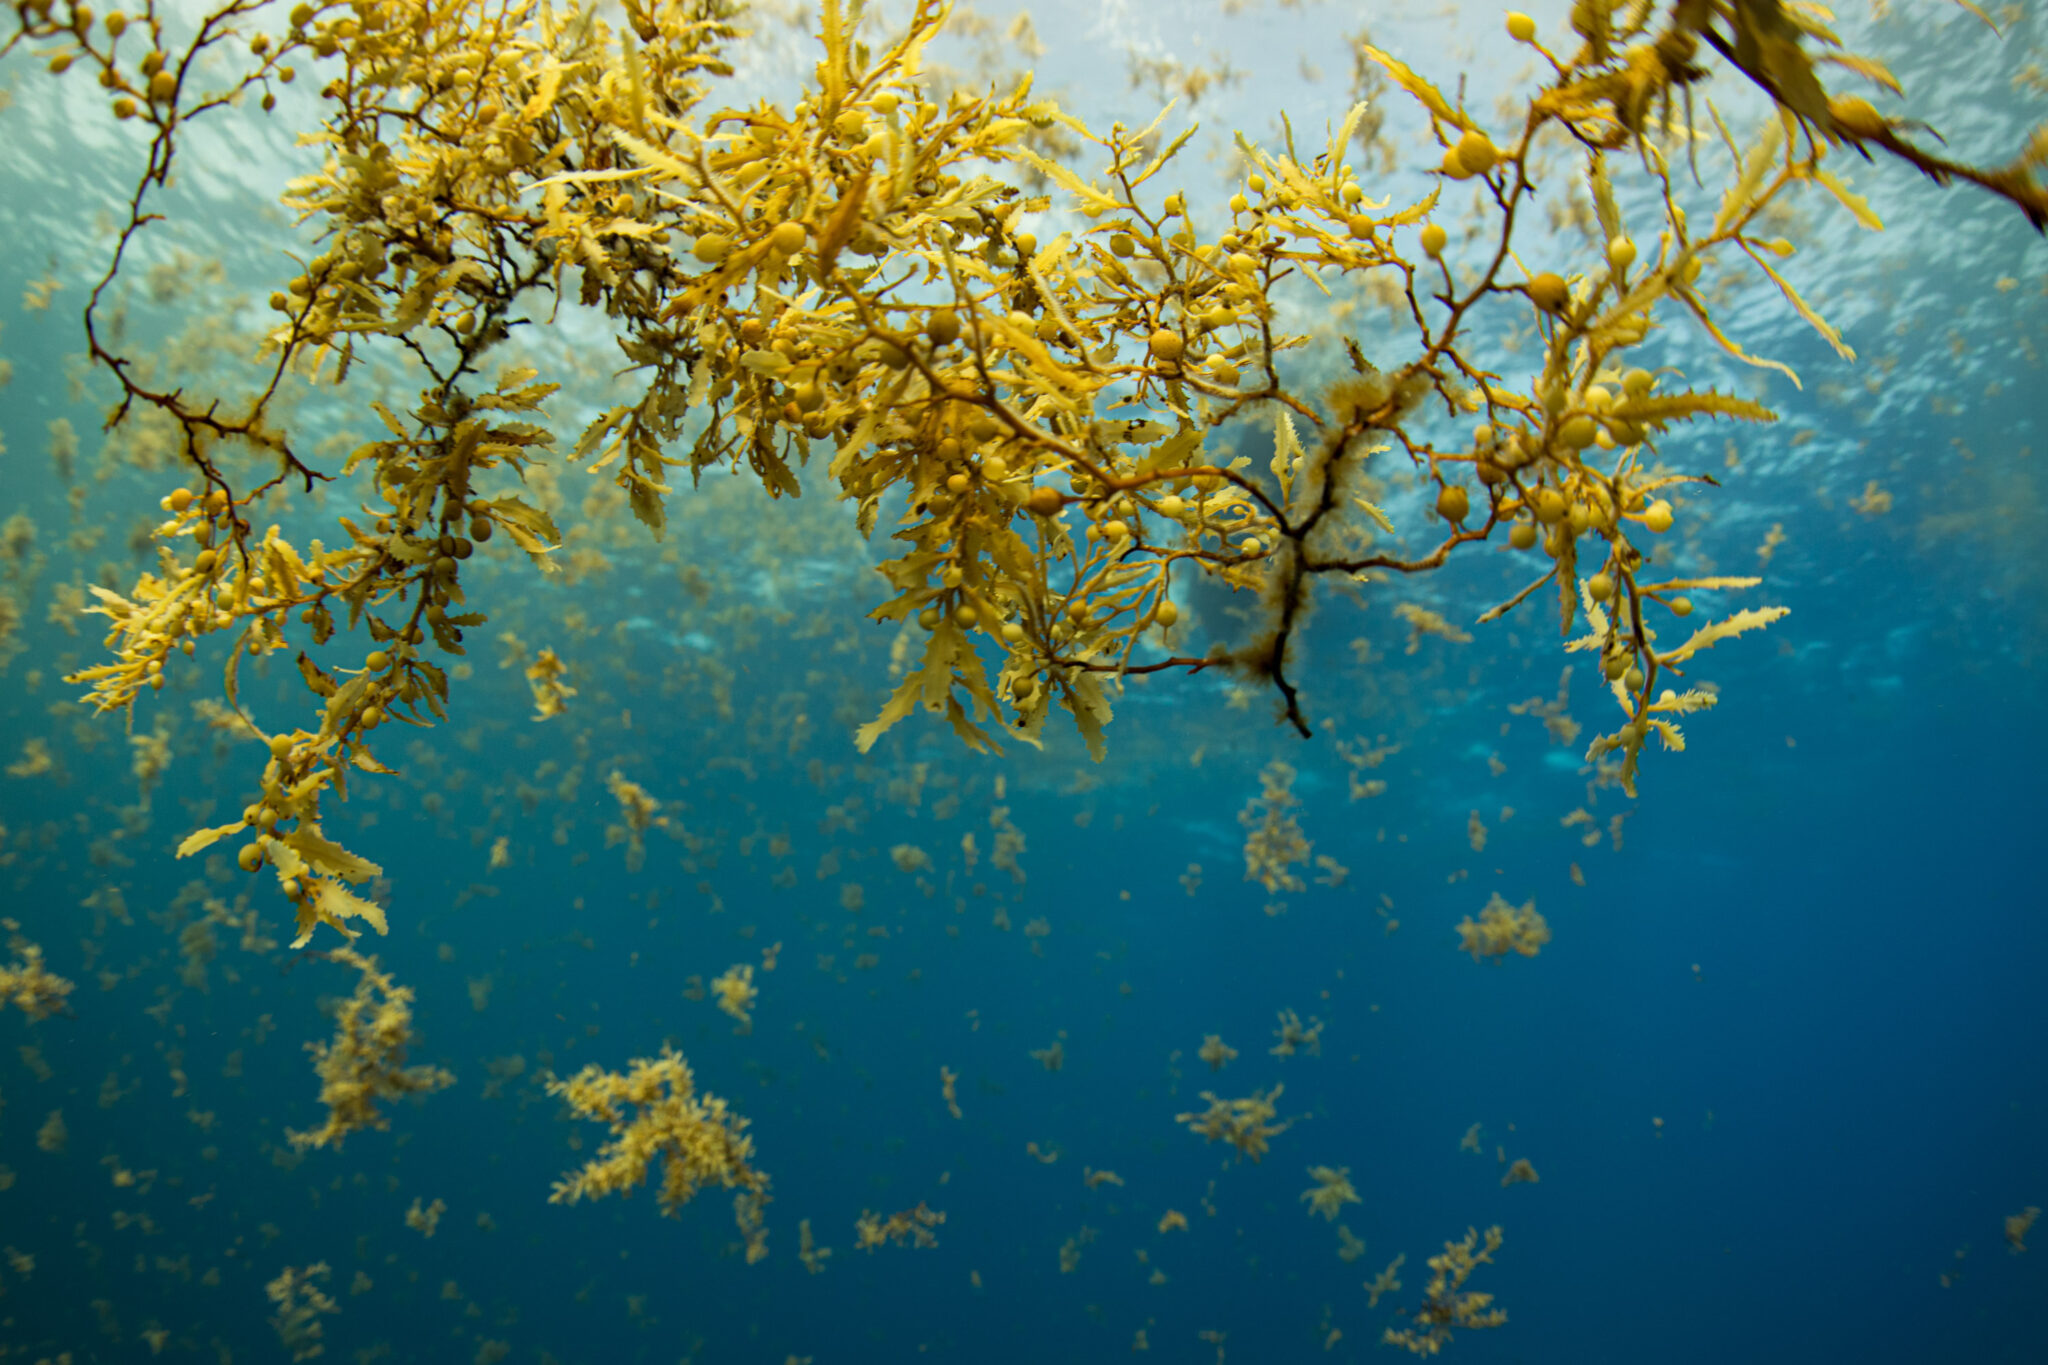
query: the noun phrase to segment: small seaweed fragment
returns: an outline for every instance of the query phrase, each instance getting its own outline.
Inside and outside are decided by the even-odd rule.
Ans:
[[[563,1099],[575,1115],[608,1124],[612,1135],[591,1161],[556,1182],[548,1202],[565,1203],[630,1191],[645,1181],[657,1160],[663,1167],[658,1199],[664,1216],[674,1216],[701,1189],[714,1184],[760,1193],[766,1190],[769,1178],[750,1164],[754,1141],[744,1133],[748,1120],[730,1111],[724,1099],[695,1091],[693,1076],[683,1056],[665,1045],[659,1057],[633,1059],[628,1074],[611,1073],[592,1063],[569,1079],[550,1079],[547,1093]]]
[[[1294,1010],[1281,1010],[1277,1016],[1280,1026],[1273,1032],[1278,1041],[1269,1051],[1269,1056],[1292,1057],[1298,1055],[1319,1056],[1323,1021],[1312,1016],[1306,1025]]]
[[[856,1224],[858,1249],[871,1252],[884,1245],[909,1245],[915,1248],[930,1248],[939,1245],[932,1229],[944,1223],[946,1216],[944,1212],[929,1209],[921,1200],[916,1207],[890,1215],[885,1219],[871,1211],[864,1210]]]
[[[384,1129],[390,1125],[376,1107],[377,1102],[411,1094],[425,1094],[454,1085],[455,1077],[442,1067],[405,1065],[406,1052],[416,1040],[412,1025],[412,989],[395,985],[390,974],[378,970],[376,960],[343,947],[327,953],[329,960],[355,967],[361,974],[353,996],[338,1005],[334,1040],[307,1042],[321,1083],[320,1101],[328,1107],[328,1117],[320,1128],[287,1133],[293,1148],[322,1147],[338,1143],[348,1134],[365,1128]]]
[[[799,1259],[809,1274],[822,1274],[826,1267],[825,1263],[833,1253],[831,1248],[817,1245],[809,1218],[799,1222]]]
[[[1264,767],[1260,773],[1261,793],[1250,799],[1239,815],[1239,823],[1248,831],[1243,849],[1246,880],[1257,880],[1269,894],[1303,891],[1305,884],[1293,868],[1309,859],[1312,849],[1294,813],[1300,802],[1291,790],[1297,770],[1277,759]]]
[[[1240,1158],[1248,1157],[1257,1163],[1269,1148],[1269,1139],[1291,1127],[1293,1119],[1275,1123],[1278,1114],[1274,1102],[1285,1087],[1277,1085],[1263,1095],[1255,1090],[1249,1097],[1225,1100],[1208,1091],[1201,1092],[1200,1098],[1208,1102],[1208,1109],[1199,1113],[1182,1113],[1175,1116],[1175,1121],[1185,1125],[1208,1141],[1226,1140],[1237,1149]]]
[[[18,1008],[32,1021],[38,1021],[66,1009],[66,998],[75,987],[72,982],[47,970],[43,963],[42,949],[20,934],[20,923],[10,918],[0,918],[0,928],[9,932],[8,948],[17,958],[12,964],[0,963],[0,1008],[10,1004]]]
[[[435,1198],[430,1205],[424,1205],[419,1197],[415,1197],[404,1216],[405,1225],[410,1229],[420,1232],[425,1238],[431,1239],[437,1229],[439,1221],[447,1206],[443,1200]]]
[[[1419,1355],[1435,1355],[1452,1339],[1452,1328],[1483,1329],[1501,1326],[1508,1320],[1504,1310],[1492,1307],[1492,1294],[1461,1289],[1478,1264],[1491,1263],[1492,1253],[1502,1245],[1502,1230],[1497,1225],[1486,1230],[1483,1249],[1478,1249],[1479,1233],[1472,1228],[1460,1242],[1446,1242],[1443,1254],[1428,1259],[1433,1274],[1425,1289],[1425,1300],[1408,1314],[1417,1325],[1409,1328],[1388,1328],[1382,1339],[1386,1344],[1400,1345]]]
[[[605,836],[607,848],[623,843],[627,844],[626,865],[628,871],[638,872],[644,866],[646,851],[645,837],[649,828],[669,828],[669,818],[661,813],[661,802],[643,787],[614,769],[607,777],[605,784],[619,806],[620,823],[607,826]]]
[[[1335,1168],[1327,1166],[1313,1166],[1308,1172],[1317,1183],[1315,1187],[1302,1193],[1299,1198],[1308,1203],[1312,1214],[1319,1214],[1328,1221],[1335,1221],[1345,1204],[1362,1202],[1348,1178],[1348,1168]]]
[[[940,1070],[943,1100],[951,1117],[957,1120],[963,1118],[963,1112],[957,1100],[956,1087],[959,1074],[942,1065]]]
[[[717,998],[718,1008],[738,1022],[735,1032],[744,1035],[752,1032],[752,1009],[759,992],[753,984],[753,966],[743,963],[734,965],[721,975],[713,979],[710,985]]]
[[[1471,953],[1476,962],[1483,957],[1501,958],[1510,951],[1526,957],[1534,957],[1552,937],[1547,922],[1535,908],[1533,899],[1518,907],[1510,904],[1495,891],[1476,922],[1468,916],[1457,925],[1461,938],[1460,949]]]
[[[578,693],[567,681],[567,667],[552,648],[543,648],[525,670],[534,700],[536,721],[546,721],[564,713],[567,708],[567,700]]]
[[[1369,1294],[1368,1309],[1376,1308],[1381,1297],[1389,1293],[1398,1293],[1403,1286],[1398,1277],[1398,1271],[1405,1262],[1405,1253],[1401,1253],[1371,1280],[1363,1285]]]
[[[330,1269],[325,1262],[317,1262],[300,1269],[287,1266],[265,1288],[268,1298],[279,1310],[269,1320],[293,1361],[312,1359],[324,1353],[324,1328],[320,1316],[338,1312],[337,1302],[322,1290],[319,1283],[329,1275]]]

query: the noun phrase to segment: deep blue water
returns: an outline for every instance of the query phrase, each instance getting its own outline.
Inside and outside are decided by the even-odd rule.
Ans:
[[[1893,722],[1873,728],[1823,696],[1722,713],[1709,743],[1659,770],[1618,854],[1563,844],[1554,813],[1576,781],[1541,771],[1541,731],[1511,737],[1489,797],[1519,806],[1480,859],[1458,855],[1462,821],[1374,812],[1417,836],[1393,852],[1333,789],[1305,801],[1304,827],[1354,870],[1346,888],[1303,895],[1275,919],[1189,826],[1226,823],[1249,784],[1158,781],[1094,794],[1095,822],[1075,831],[1071,798],[1030,790],[1011,802],[1031,880],[951,906],[919,895],[873,851],[905,838],[935,850],[987,807],[988,764],[952,821],[884,812],[831,842],[857,852],[882,965],[849,973],[832,886],[813,877],[819,808],[857,788],[735,784],[697,819],[728,829],[789,823],[799,885],[779,891],[733,850],[706,874],[727,908],[711,917],[659,836],[643,874],[624,874],[617,851],[542,846],[496,898],[447,905],[484,856],[459,830],[385,835],[399,928],[375,948],[420,997],[421,1059],[449,1064],[462,1084],[290,1169],[271,1165],[283,1128],[311,1122],[313,1083],[295,1044],[322,1032],[314,1000],[347,984],[338,967],[223,947],[209,995],[176,988],[168,939],[145,919],[107,935],[108,958],[136,976],[29,1032],[57,1074],[42,1084],[6,1063],[6,1241],[38,1256],[28,1284],[10,1275],[9,1331],[127,1359],[137,1343],[98,1336],[85,1303],[107,1297],[128,1333],[152,1317],[187,1345],[220,1339],[267,1359],[260,1288],[280,1264],[321,1260],[375,1282],[328,1325],[336,1349],[389,1340],[401,1358],[466,1359],[485,1338],[569,1360],[1100,1356],[1125,1350],[1135,1329],[1181,1359],[1204,1356],[1203,1328],[1259,1360],[1317,1356],[1327,1310],[1340,1358],[1381,1352],[1359,1283],[1400,1250],[1415,1265],[1467,1225],[1503,1224],[1507,1245],[1479,1281],[1510,1311],[1509,1327],[1456,1342],[1473,1359],[2030,1359],[2038,1261],[2006,1253],[1998,1229],[2043,1183],[2040,970],[2048,948],[2031,861],[2042,727],[2022,714],[1987,741],[1985,717],[2010,707],[2009,678],[1911,678]],[[774,1187],[770,1259],[745,1267],[715,1193],[663,1221],[645,1197],[567,1209],[543,1203],[571,1129],[526,1075],[484,1100],[485,1058],[550,1051],[557,1071],[646,1053],[676,1039],[707,1087],[749,1115]],[[1228,1162],[1171,1122],[1212,1079],[1191,1052],[1213,1030],[1244,1051],[1215,1082],[1225,1095],[1284,1081],[1283,1114],[1299,1117],[1260,1165]],[[34,810],[9,797],[19,868],[10,899],[68,969],[64,901],[97,882],[68,830],[33,848]],[[1451,921],[1475,909],[1481,880],[1538,898],[1557,936],[1536,960],[1480,965],[1455,952]],[[749,1037],[679,986],[783,941]],[[1344,1217],[1370,1249],[1352,1266],[1297,1201],[1307,1164],[1348,1165],[1363,1201]],[[947,1213],[937,1250],[852,1251],[853,1215],[925,1201]],[[139,918],[163,904],[178,881],[159,844],[116,877]],[[1323,1056],[1274,1060],[1263,1051],[1277,1008],[1325,1020]],[[1044,958],[987,922],[998,898],[1015,921],[1049,918]],[[798,1216],[836,1250],[824,1275],[807,1276],[794,1256]],[[110,1189],[103,1153],[161,1173],[147,1196]],[[1327,771],[1326,754],[1250,729],[1247,746]],[[414,1195],[450,1205],[431,1243],[401,1225]],[[1500,1189],[1494,1143],[1537,1164],[1541,1183]],[[35,1151],[32,1130],[56,1106],[71,1128],[64,1157]],[[218,1287],[133,1264],[137,1255],[221,1267]],[[101,1110],[94,1085],[110,1069],[138,1091]],[[1056,1249],[1086,1226],[1100,1234],[1063,1276]],[[1063,1031],[1067,1063],[1049,1074],[1027,1055]],[[170,1096],[164,1049],[181,1049],[192,1094]],[[939,1065],[959,1071],[960,1122],[940,1104]],[[114,1209],[151,1213],[154,1235],[109,1226]],[[1446,889],[1448,863],[1508,869]],[[1082,1165],[1119,1171],[1126,1186],[1084,1189]],[[1389,937],[1371,907],[1384,889],[1403,920]],[[464,981],[489,973],[489,1007],[472,1010]],[[1192,899],[1173,880],[1194,858],[1206,879]],[[1190,1233],[1152,1230],[1168,1206],[1190,1216]],[[1457,1149],[1471,1122],[1484,1123],[1484,1156]],[[218,1115],[205,1135],[180,1117],[191,1106]],[[1430,768],[1429,741],[1391,761]],[[246,1034],[261,1013],[277,1028],[259,1047]],[[140,1014],[168,994],[166,1027]],[[245,1075],[219,1075],[238,1046]]]

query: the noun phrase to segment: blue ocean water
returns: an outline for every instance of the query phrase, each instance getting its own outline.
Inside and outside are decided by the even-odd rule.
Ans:
[[[383,865],[392,932],[360,944],[416,996],[413,1060],[457,1077],[335,1149],[294,1152],[285,1134],[321,1120],[310,1057],[356,973],[289,940],[289,913],[218,859],[172,857],[187,830],[233,817],[260,764],[194,707],[217,693],[220,658],[201,656],[136,714],[135,734],[166,726],[174,759],[143,801],[119,718],[92,720],[59,677],[99,658],[84,585],[132,575],[166,477],[97,451],[98,393],[80,375],[77,310],[103,242],[64,214],[71,195],[118,185],[129,150],[64,122],[37,74],[13,58],[4,221],[19,243],[0,300],[57,278],[52,305],[10,313],[1,341],[7,506],[35,534],[3,571],[23,614],[0,711],[0,907],[77,987],[62,1016],[0,1021],[0,1360],[287,1359],[264,1288],[286,1267],[326,1264],[325,1357],[462,1362],[1049,1360],[1385,1360],[1444,1243],[1498,1224],[1504,1243],[1471,1279],[1508,1317],[1445,1348],[1467,1361],[2039,1361],[2045,1251],[2008,1246],[2006,1218],[2048,1201],[2048,934],[2039,882],[2048,591],[2039,392],[2047,253],[2016,212],[1873,170],[1898,219],[1887,239],[1822,226],[1817,280],[1862,362],[1839,361],[1770,296],[1738,300],[1745,338],[1796,364],[1808,387],[1769,386],[1777,427],[1703,426],[1664,454],[1719,477],[1675,563],[1766,575],[1749,597],[1793,614],[1701,659],[1723,702],[1687,723],[1688,751],[1646,758],[1639,800],[1594,784],[1583,749],[1604,704],[1580,655],[1565,708],[1588,729],[1563,745],[1522,704],[1559,695],[1555,618],[1519,617],[1415,650],[1384,601],[1323,603],[1302,657],[1313,738],[1274,723],[1270,698],[1203,676],[1131,685],[1098,765],[1069,734],[984,759],[916,717],[862,756],[850,740],[888,691],[894,629],[866,622],[875,557],[822,497],[794,511],[719,485],[664,546],[593,538],[573,582],[537,582],[515,555],[479,557],[477,598],[490,609],[447,724],[388,747],[399,777],[359,780],[327,828]],[[605,1137],[544,1089],[589,1063],[615,1071],[670,1044],[745,1119],[771,1186],[767,1259],[750,1265],[722,1189],[662,1218],[648,1191],[564,1207],[546,1197]],[[1290,764],[1301,832],[1346,873],[1275,898],[1245,879],[1242,816],[1271,762]],[[1225,44],[1252,73],[1226,97],[1250,105],[1336,17],[1280,8],[1184,36],[1188,61]],[[1475,962],[1454,928],[1495,893],[1542,911],[1554,936],[1537,957]],[[1176,1117],[1273,1086],[1284,1129],[1257,1163],[1203,1141]],[[216,240],[229,287],[262,294],[282,224],[228,219],[180,242]],[[1461,624],[1522,582],[1504,554],[1460,564],[1418,591]],[[579,692],[561,718],[540,724],[505,637],[561,649]],[[926,1205],[945,1214],[933,1247],[855,1248],[855,1219]],[[637,871],[616,839],[615,771],[662,803]],[[1877,28],[1900,70],[1941,89],[1961,51]],[[245,666],[244,702],[277,717],[305,704],[295,668]],[[745,962],[761,992],[746,1032],[704,996],[704,983]],[[1360,1199],[1330,1223],[1303,1203],[1311,1166],[1345,1167]],[[1322,1025],[1315,1054],[1273,1055],[1280,1012]],[[1095,17],[1145,52],[1168,10]],[[1190,632],[1230,633],[1229,601],[1193,594]],[[2031,13],[2000,40],[2015,72],[2040,48]],[[1970,133],[2034,110],[2000,70],[2013,107],[1956,117]],[[69,475],[44,455],[59,417],[83,438]],[[1089,101],[1117,103],[1090,75],[1106,43],[1063,68]],[[178,305],[199,316],[215,293],[194,259]],[[1670,360],[1705,375],[1724,362],[1676,337]],[[798,1255],[800,1220],[832,1254],[814,1274]],[[1014,829],[1021,877],[990,862],[998,832]],[[1400,1255],[1400,1288],[1372,1305],[1365,1285]],[[1211,1033],[1241,1054],[1215,1072],[1196,1054]],[[1893,495],[1888,511],[1852,505],[1873,479]],[[405,1212],[446,1204],[431,1238]]]

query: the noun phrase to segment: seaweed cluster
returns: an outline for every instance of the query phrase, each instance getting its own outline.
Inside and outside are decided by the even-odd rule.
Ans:
[[[93,586],[111,657],[74,675],[99,709],[130,711],[205,636],[233,639],[223,690],[233,707],[240,659],[360,637],[355,667],[325,668],[298,654],[313,707],[302,725],[256,726],[272,758],[244,820],[187,845],[238,835],[250,871],[272,862],[304,932],[368,915],[346,885],[368,864],[319,840],[320,803],[355,771],[380,772],[379,728],[445,717],[451,655],[488,614],[469,601],[463,568],[479,544],[504,534],[549,572],[564,538],[551,513],[501,479],[572,463],[606,473],[657,537],[678,479],[729,469],[786,498],[814,454],[866,533],[900,504],[878,620],[919,622],[927,642],[858,745],[921,709],[943,716],[967,745],[997,748],[991,725],[1032,744],[1056,701],[1099,756],[1115,688],[1134,674],[1230,667],[1274,686],[1287,720],[1308,731],[1289,655],[1318,579],[1422,574],[1500,538],[1531,558],[1534,578],[1489,620],[1552,586],[1567,635],[1585,599],[1621,718],[1592,748],[1617,754],[1629,786],[1647,740],[1680,747],[1676,719],[1708,701],[1666,685],[1696,652],[1784,614],[1747,608],[1670,641],[1694,594],[1750,586],[1734,576],[1680,580],[1651,573],[1679,488],[1704,482],[1655,459],[1662,435],[1700,417],[1771,421],[1767,407],[1633,362],[1666,313],[1760,367],[1717,323],[1701,276],[1711,263],[1747,261],[1845,355],[1848,349],[1771,261],[1796,249],[1762,227],[1791,197],[1812,190],[1879,226],[1829,164],[1844,151],[1904,159],[1938,179],[1969,179],[2042,221],[2044,134],[2005,167],[1983,172],[1933,155],[1863,97],[1826,91],[1820,60],[1896,89],[1881,63],[1849,56],[1806,10],[1772,0],[1582,1],[1556,47],[1520,14],[1507,27],[1539,60],[1538,82],[1482,113],[1369,43],[1359,56],[1415,100],[1442,150],[1439,188],[1408,204],[1377,199],[1348,151],[1368,109],[1361,102],[1321,149],[1241,147],[1245,181],[1223,206],[1194,206],[1167,184],[1193,129],[1162,143],[1153,127],[1096,132],[1029,88],[937,96],[920,73],[948,11],[923,0],[888,42],[858,43],[842,0],[821,5],[815,88],[740,107],[716,101],[741,10],[727,0],[633,0],[617,29],[594,6],[398,0],[298,5],[275,33],[254,0],[219,4],[178,44],[153,12],[137,23],[66,0],[18,0],[8,49],[34,46],[54,74],[94,72],[112,118],[146,127],[148,158],[86,319],[90,355],[120,383],[109,425],[149,426],[191,478],[164,494],[158,563],[123,592]],[[180,132],[295,79],[301,64],[321,83],[323,165],[286,196],[323,244],[273,295],[268,379],[251,393],[207,397],[157,385],[119,349],[97,312],[175,163]],[[604,314],[638,387],[558,451],[547,408],[558,387],[507,343],[572,299]],[[1377,362],[1347,337],[1348,374],[1311,392],[1290,377],[1279,289],[1291,281],[1390,290],[1406,360]],[[287,375],[344,387],[355,366],[386,355],[414,365],[423,387],[406,411],[372,403],[385,435],[327,463],[277,410]],[[1531,150],[1553,132],[1568,138],[1601,227],[1596,251],[1527,266],[1515,251],[1517,222],[1536,201]],[[1267,624],[1247,645],[1191,655],[1176,650],[1177,595],[1195,578],[1255,594]],[[335,479],[365,493],[370,514],[337,518],[333,543],[297,542],[254,518],[272,490],[302,496]],[[1369,468],[1393,461],[1435,489],[1426,553],[1374,548],[1390,516],[1366,494]],[[1763,90],[1777,114],[1745,140],[1715,117],[1703,140],[1675,112],[1718,77]],[[1533,324],[1542,359],[1526,385],[1486,368],[1476,341]],[[1271,430],[1269,468],[1212,451],[1219,429],[1242,420]],[[1478,189],[1485,222],[1452,244],[1439,201],[1454,183]],[[1725,178],[1709,221],[1680,207],[1679,176]],[[535,683],[543,716],[569,696],[546,667]],[[1073,225],[1043,241],[1026,225],[1057,206]],[[253,454],[254,476],[222,458],[231,447]]]
[[[590,1064],[570,1078],[549,1080],[547,1094],[561,1098],[576,1116],[607,1124],[611,1135],[594,1158],[556,1183],[549,1202],[568,1203],[629,1191],[647,1180],[654,1165],[662,1166],[658,1201],[664,1214],[673,1217],[702,1188],[714,1184],[765,1197],[769,1178],[752,1166],[753,1140],[743,1132],[748,1123],[717,1096],[697,1093],[692,1072],[680,1054],[665,1046],[657,1058],[636,1058],[623,1076]]]

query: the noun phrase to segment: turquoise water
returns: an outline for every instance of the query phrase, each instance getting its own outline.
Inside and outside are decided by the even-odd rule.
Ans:
[[[2044,1249],[2008,1245],[2006,1220],[2048,1200],[2047,944],[2038,884],[2048,650],[2039,396],[2048,252],[2015,211],[1874,169],[1859,187],[1890,208],[1883,238],[1824,219],[1805,278],[1863,358],[1851,366],[1765,290],[1731,300],[1744,343],[1795,365],[1806,387],[1770,381],[1771,429],[1707,424],[1664,445],[1721,482],[1672,557],[1686,572],[1764,573],[1742,605],[1780,603],[1792,614],[1697,665],[1724,700],[1687,724],[1688,752],[1646,758],[1639,800],[1583,762],[1591,726],[1608,724],[1587,657],[1559,653],[1552,618],[1470,621],[1523,582],[1507,554],[1483,554],[1363,604],[1332,595],[1318,608],[1300,670],[1315,736],[1275,725],[1271,699],[1213,676],[1134,682],[1095,764],[1069,733],[1040,751],[965,754],[942,727],[913,716],[863,756],[850,739],[892,687],[893,628],[865,621],[880,554],[814,486],[794,509],[716,477],[659,547],[601,500],[573,572],[539,581],[502,545],[476,561],[473,598],[491,618],[446,723],[380,750],[401,775],[359,779],[326,828],[381,865],[391,933],[357,944],[416,995],[411,1062],[448,1068],[456,1081],[331,1149],[296,1152],[286,1131],[321,1122],[311,1058],[356,975],[314,944],[294,952],[288,911],[221,857],[175,858],[189,829],[233,818],[261,765],[195,706],[218,693],[219,654],[178,669],[136,712],[173,757],[145,801],[118,718],[92,720],[61,676],[98,660],[97,618],[79,619],[85,584],[126,583],[174,476],[102,452],[77,313],[109,243],[93,215],[132,177],[135,148],[77,116],[20,56],[1,73],[0,218],[15,244],[0,282],[8,516],[34,539],[8,556],[3,585],[23,613],[0,693],[0,909],[75,983],[67,1010],[0,1016],[0,1360],[286,1359],[264,1286],[290,1267],[325,1262],[327,1359],[778,1362],[1122,1359],[1141,1339],[1160,1360],[1405,1358],[1381,1340],[1469,1227],[1505,1240],[1466,1287],[1495,1295],[1508,1320],[1446,1349],[1470,1361],[2037,1361]],[[727,1191],[710,1189],[666,1219],[648,1193],[550,1205],[551,1186],[593,1154],[604,1134],[545,1090],[588,1063],[619,1071],[670,1044],[748,1122],[771,1178],[766,1258],[749,1264]],[[1328,10],[1039,12],[1042,80],[1064,80],[1091,118],[1127,94],[1106,53],[1219,52],[1246,71],[1196,113],[1341,115],[1351,24]],[[245,130],[201,145],[166,230],[155,312],[138,301],[134,326],[169,362],[203,364],[206,334],[172,328],[260,306],[290,225],[250,209],[292,170],[281,137]],[[1868,46],[1930,92],[1997,60],[1980,104],[1943,94],[1929,111],[1959,145],[2005,147],[2038,115],[2039,21],[2031,13],[1988,50],[1943,13],[1873,23]],[[1245,878],[1242,816],[1269,763],[1293,768],[1291,815],[1343,874],[1277,897]],[[1205,1142],[1176,1117],[1276,1086],[1285,1127],[1257,1163]],[[1457,935],[1493,894],[1540,909],[1553,935],[1537,956],[1475,961]],[[856,1219],[922,1205],[944,1213],[933,1247],[856,1248]],[[543,724],[519,666],[500,666],[523,646],[557,648],[578,691]],[[289,656],[244,666],[241,699],[260,715],[290,717],[305,696]],[[648,831],[643,864],[610,835],[613,772],[642,785],[666,822]],[[1358,1196],[1334,1223],[1302,1200],[1315,1166],[1344,1167]],[[1415,600],[1466,627],[1413,652],[1390,603]],[[742,962],[759,990],[747,1032],[704,984]],[[1190,593],[1196,648],[1243,623],[1220,592]],[[1735,373],[1693,337],[1672,336],[1662,355],[1702,380]],[[314,395],[303,421],[364,440],[360,413]],[[1558,697],[1587,730],[1560,744],[1524,704]],[[1321,1030],[1313,1055],[1274,1056],[1279,1014]],[[601,402],[610,364],[593,349],[575,402]],[[1441,15],[1391,19],[1386,46],[1445,23]],[[832,1251],[813,1274],[799,1255],[800,1220]],[[278,513],[313,535],[347,505]],[[45,452],[67,420],[80,443],[68,470]],[[1454,31],[1488,62],[1494,16]],[[1240,1054],[1215,1073],[1197,1054],[1212,1033]],[[1395,1260],[1402,1287],[1376,1304],[1364,1286]],[[1023,839],[1014,874],[990,861],[999,833]],[[432,1237],[406,1211],[441,1201]],[[56,280],[47,309],[12,302]],[[575,510],[592,481],[558,476]]]

